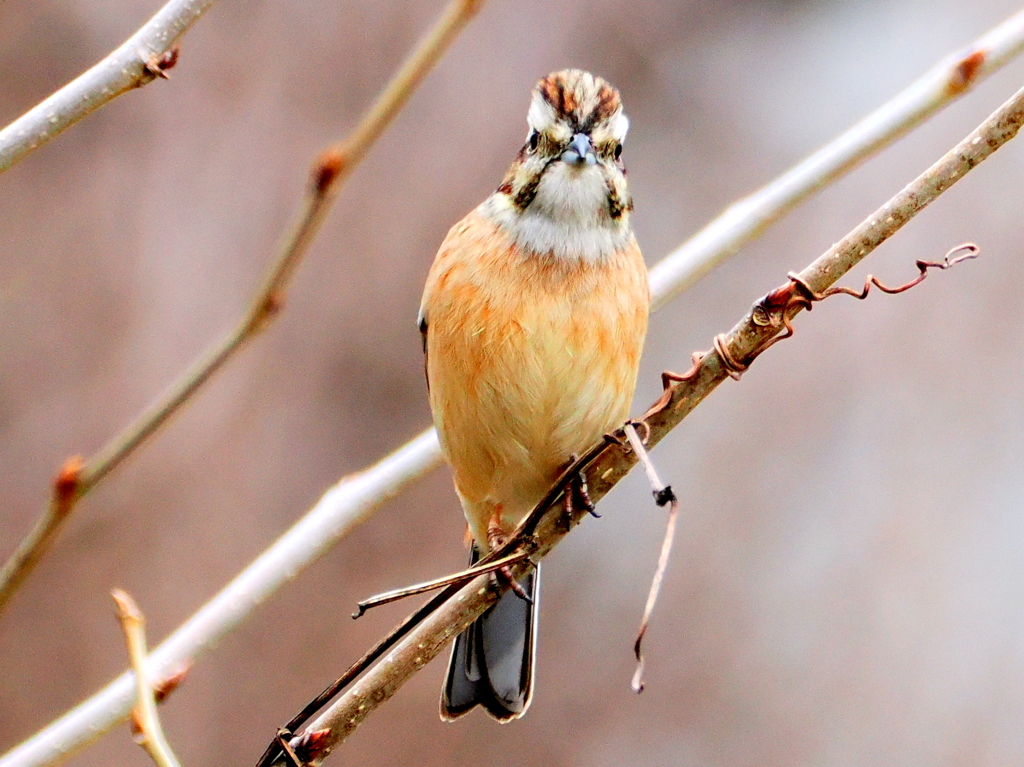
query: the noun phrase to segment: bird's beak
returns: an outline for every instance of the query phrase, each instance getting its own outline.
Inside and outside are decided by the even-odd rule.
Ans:
[[[594,165],[597,161],[596,155],[590,137],[584,133],[576,133],[568,147],[561,155],[561,160],[571,165]]]

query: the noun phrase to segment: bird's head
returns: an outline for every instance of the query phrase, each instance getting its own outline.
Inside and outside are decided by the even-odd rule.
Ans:
[[[529,130],[525,143],[494,196],[483,206],[514,238],[518,245],[535,253],[569,259],[600,260],[626,244],[631,236],[628,218],[632,207],[622,160],[622,147],[629,125],[617,90],[602,78],[572,68],[548,75],[535,86],[527,118]]]

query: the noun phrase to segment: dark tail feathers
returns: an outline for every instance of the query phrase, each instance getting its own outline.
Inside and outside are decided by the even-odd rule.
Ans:
[[[536,626],[540,580],[539,567],[523,578],[519,583],[532,600],[532,605],[510,590],[503,594],[500,600],[455,639],[440,703],[441,720],[451,721],[460,717],[479,704],[494,718],[504,723],[522,716],[532,700]],[[479,558],[474,548],[472,563]]]

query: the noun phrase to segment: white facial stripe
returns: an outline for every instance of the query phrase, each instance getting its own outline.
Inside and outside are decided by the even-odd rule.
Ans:
[[[543,132],[554,124],[556,117],[554,109],[544,98],[541,94],[535,92],[532,98],[527,117],[528,124],[531,129],[539,132]]]
[[[615,139],[621,143],[624,141],[629,128],[629,119],[620,109],[615,113],[610,122],[610,131]]]

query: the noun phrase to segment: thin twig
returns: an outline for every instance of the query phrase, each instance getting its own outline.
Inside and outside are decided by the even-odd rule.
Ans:
[[[144,616],[131,596],[121,589],[114,589],[111,594],[117,606],[117,613],[124,632],[131,666],[135,675],[137,703],[132,716],[136,742],[150,755],[157,767],[181,767],[164,735],[157,712],[154,690],[149,681],[146,663],[147,654]]]
[[[651,584],[640,625],[634,644],[634,652],[636,659],[636,667],[631,683],[632,689],[638,694],[644,691],[643,675],[645,666],[645,661],[642,651],[642,643],[657,601],[670,556],[674,539],[679,508],[678,498],[670,486],[661,481],[642,441],[632,423],[627,423],[622,429],[634,454],[643,467],[652,488],[652,493],[658,506],[669,505],[670,508],[658,562]]]
[[[101,61],[0,131],[0,172],[4,171],[87,115],[123,93],[145,85],[157,78],[166,78],[166,71],[177,62],[177,42],[216,0],[171,0],[130,38]]]
[[[428,615],[331,706],[308,725],[307,732],[315,732],[319,750],[308,758],[311,764],[318,764],[339,744],[348,738],[370,713],[389,699],[403,683],[442,651],[447,642],[464,629],[496,600],[496,592],[482,575]],[[1017,133],[1024,122],[1024,92],[1023,88],[950,152],[798,275],[814,293],[824,291],[925,207]],[[755,322],[766,311],[764,298],[710,351],[703,355],[692,374],[671,385],[664,406],[647,414],[647,445],[655,445],[723,381],[729,378],[730,366],[720,357],[722,350],[737,363],[746,366],[782,331],[783,322]],[[594,446],[600,451],[585,471],[592,499],[598,500],[636,464],[636,453],[626,449],[624,438]],[[549,497],[532,534],[533,560],[538,562],[587,512],[579,509],[566,526],[561,505]],[[523,543],[525,522],[505,546],[492,553],[502,557]],[[789,302],[768,308],[771,317],[801,308]],[[301,734],[290,742],[295,749],[300,745],[309,752],[308,742]],[[768,296],[795,290],[792,280]],[[524,566],[513,567],[513,575],[519,577]]]
[[[932,94],[922,85],[936,73],[946,72],[948,84],[960,81],[975,85],[1021,52],[1024,41],[1024,11],[990,30],[967,50],[988,50],[980,67],[972,70],[973,54],[961,55],[951,70],[945,59],[923,78],[804,162],[749,198],[768,200],[762,207],[748,204],[734,206],[662,260],[651,271],[653,309],[660,308],[762,230],[762,220],[774,220],[807,195],[801,189],[821,190],[855,165],[843,158],[861,155],[860,145],[881,149],[932,113]],[[151,655],[151,665],[166,671],[187,658],[198,658],[247,618],[256,607],[366,519],[382,503],[398,494],[407,484],[441,464],[441,456],[434,429],[429,429],[365,471],[344,479],[328,491],[286,534],[273,544],[165,640]],[[66,757],[124,718],[131,706],[131,676],[125,673],[0,757],[0,767],[43,767]],[[601,470],[612,480],[616,470],[604,463]],[[783,179],[792,179],[794,191],[787,191]],[[675,389],[666,389],[666,401],[672,401]],[[694,370],[695,378],[702,373],[699,364]]]
[[[54,487],[50,504],[0,571],[0,611],[49,546],[77,502],[174,414],[235,353],[269,324],[283,304],[285,289],[300,260],[317,232],[343,181],[401,109],[429,71],[481,5],[483,0],[451,0],[438,21],[414,48],[386,88],[348,137],[325,150],[313,165],[310,182],[296,218],[281,241],[268,274],[243,318],[230,333],[200,356],[160,398],[86,461],[74,457],[75,474],[68,476],[67,463]]]
[[[479,575],[492,572],[507,566],[520,563],[529,557],[529,552],[522,551],[485,564],[477,565],[462,571],[411,586],[384,592],[357,603],[357,612],[352,615],[354,619],[362,616],[367,610],[413,596],[453,585],[463,585]]]

